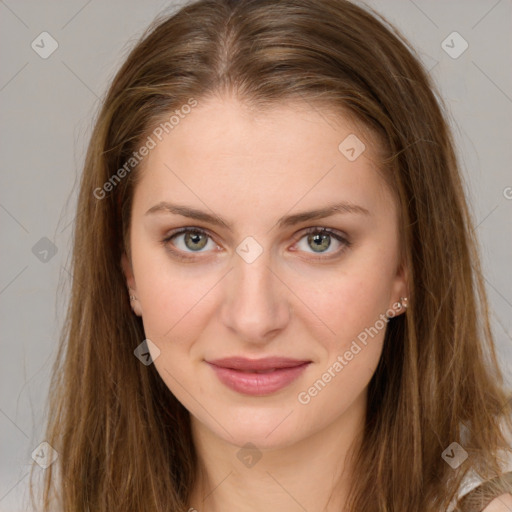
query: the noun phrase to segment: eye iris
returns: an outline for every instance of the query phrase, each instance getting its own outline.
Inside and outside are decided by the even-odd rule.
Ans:
[[[204,248],[207,242],[207,238],[204,233],[196,232],[187,232],[184,239],[186,247],[192,250],[198,250]],[[190,240],[194,244],[199,244],[192,248],[189,244]],[[202,241],[201,239],[202,236]]]
[[[308,243],[314,242],[312,247],[315,252],[322,252],[322,250],[328,249],[330,245],[330,234],[310,234],[308,237]]]

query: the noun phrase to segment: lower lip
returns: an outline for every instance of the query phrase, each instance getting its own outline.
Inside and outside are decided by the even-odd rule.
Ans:
[[[237,392],[248,395],[259,396],[270,394],[279,390],[285,387],[298,378],[310,363],[308,362],[294,367],[277,369],[268,373],[254,373],[244,372],[227,368],[221,367],[208,363],[215,372],[220,381],[228,387]]]

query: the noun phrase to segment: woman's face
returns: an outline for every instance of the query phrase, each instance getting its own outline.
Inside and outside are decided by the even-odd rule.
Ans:
[[[143,160],[142,177],[135,190],[130,229],[131,264],[123,255],[123,268],[134,296],[133,309],[141,317],[157,371],[171,391],[190,412],[194,423],[238,447],[250,442],[260,447],[283,447],[315,434],[365,406],[366,389],[380,357],[388,315],[400,314],[396,302],[407,293],[404,274],[399,263],[399,242],[396,205],[369,157],[376,148],[343,118],[335,124],[315,108],[290,102],[254,115],[233,97],[201,102],[166,134],[151,135],[157,144]],[[338,209],[314,217],[308,213],[334,207]],[[223,362],[223,358],[243,358]]]

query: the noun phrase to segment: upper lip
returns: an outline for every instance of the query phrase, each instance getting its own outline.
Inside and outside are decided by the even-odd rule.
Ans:
[[[253,371],[295,367],[312,361],[309,360],[301,360],[279,357],[271,357],[259,359],[250,359],[242,357],[229,357],[225,358],[205,361],[216,366],[238,370],[255,370]]]

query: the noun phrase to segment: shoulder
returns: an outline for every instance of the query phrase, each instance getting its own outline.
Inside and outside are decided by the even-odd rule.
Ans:
[[[512,512],[512,472],[508,472],[486,481],[479,485],[468,493],[464,493],[457,501],[457,508],[454,507],[450,510],[455,510],[478,512]]]
[[[507,493],[497,497],[492,501],[489,504],[482,512],[510,512],[512,509],[512,493]]]
[[[483,480],[474,475],[466,480],[466,484],[462,487],[457,496],[448,509],[448,512],[461,511],[465,510],[475,512],[512,512],[512,471],[508,471],[488,480]]]

